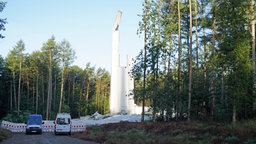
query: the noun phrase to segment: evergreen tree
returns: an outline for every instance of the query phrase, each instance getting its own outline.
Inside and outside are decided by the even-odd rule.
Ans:
[[[7,19],[5,18],[0,18],[0,31],[5,31],[6,30],[5,27],[6,22],[7,24]],[[0,1],[0,12],[2,12],[5,7],[7,3],[2,1]],[[0,33],[0,38],[4,38],[5,37],[1,34]]]

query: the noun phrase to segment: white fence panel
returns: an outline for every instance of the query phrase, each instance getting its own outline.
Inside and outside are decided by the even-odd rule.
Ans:
[[[44,123],[42,126],[42,131],[45,132],[54,132],[54,123],[53,122],[55,121],[43,121]]]
[[[81,132],[86,131],[86,125],[84,121],[82,120],[73,120],[72,123],[71,131],[74,132]]]
[[[1,128],[7,129],[13,132],[25,132],[26,126],[26,124],[22,123],[14,123],[6,121],[2,121]],[[84,120],[73,120],[71,124],[71,132],[81,132],[86,131],[86,125]],[[44,124],[42,126],[42,131],[45,132],[54,132],[54,124],[53,122],[55,121],[44,121]]]

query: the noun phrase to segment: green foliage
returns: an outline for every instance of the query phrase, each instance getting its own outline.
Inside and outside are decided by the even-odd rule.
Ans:
[[[8,99],[5,97],[3,96],[7,96],[9,94],[7,90],[8,89],[10,88],[9,85],[7,85],[6,81],[10,81],[10,75],[8,75],[9,71],[8,70],[5,66],[5,62],[1,55],[0,56],[0,103],[1,115],[2,115],[8,112]]]
[[[70,110],[70,107],[67,105],[63,105],[62,112],[68,112],[69,114]]]
[[[28,111],[22,111],[18,113],[18,111],[13,111],[13,112],[8,114],[3,120],[8,121],[15,123],[24,123],[27,119],[29,114],[32,114]]]
[[[9,113],[5,119],[14,122],[24,122],[25,117],[22,111],[28,111],[32,113],[37,113],[42,114],[44,118],[48,117],[50,119],[54,119],[59,107],[61,92],[61,79],[64,75],[63,88],[62,111],[69,112],[71,113],[72,117],[78,117],[94,113],[95,111],[99,111],[105,114],[109,112],[109,102],[110,74],[105,69],[92,67],[89,62],[84,70],[77,66],[71,66],[72,63],[75,57],[75,53],[70,46],[71,45],[66,39],[59,43],[55,41],[55,37],[53,36],[43,44],[41,50],[35,51],[30,54],[23,54],[25,43],[21,40],[17,43],[15,47],[11,50],[6,59],[1,58],[0,65],[0,105],[1,109],[6,110],[0,114]],[[19,72],[21,72],[20,107],[20,114],[16,113],[18,104],[18,92]],[[100,103],[96,103],[95,97],[103,101]],[[101,83],[96,83],[100,79]],[[49,81],[49,76],[51,76],[51,80]],[[20,62],[22,66],[20,70]],[[66,68],[62,71],[62,67]],[[95,88],[97,87],[102,87],[99,89]],[[48,73],[51,69],[51,74]],[[49,103],[47,108],[47,101]]]
[[[239,140],[236,136],[229,136],[225,138],[225,142],[226,141],[229,143],[233,142],[233,143]]]
[[[250,18],[252,13],[249,8],[251,1],[247,0],[242,2],[238,0],[215,0],[213,1],[206,0],[202,1],[192,1],[193,30],[192,55],[193,64],[192,68],[193,72],[192,97],[191,115],[193,119],[209,120],[231,121],[235,113],[237,118],[246,119],[255,117],[255,111],[253,91],[253,73],[251,43],[252,41],[250,24],[251,24]],[[189,25],[190,21],[188,1],[180,1],[181,41],[179,44],[178,29],[178,24],[179,20],[178,13],[178,1],[165,1],[145,0],[143,4],[143,9],[138,29],[139,35],[144,34],[145,48],[138,54],[133,71],[135,78],[135,98],[137,103],[141,104],[143,95],[146,95],[147,106],[153,107],[153,114],[157,113],[160,114],[158,120],[164,120],[164,113],[168,114],[169,118],[165,119],[166,121],[171,120],[170,116],[176,114],[175,120],[182,119],[182,115],[187,113],[188,98],[187,97],[189,90],[189,43]],[[146,77],[145,88],[143,81],[144,69],[146,69]],[[181,49],[178,49],[180,45]]]
[[[75,51],[71,48],[71,44],[66,40],[64,40],[59,44],[58,49],[59,53],[57,54],[60,56],[58,56],[61,60],[62,64],[63,62],[62,66],[68,67],[69,66],[74,62],[75,56]]]
[[[7,24],[7,19],[5,18],[0,18],[0,31],[5,31],[6,30],[5,27],[6,22]],[[2,12],[5,7],[7,3],[7,2],[0,1],[0,14]],[[0,38],[4,38],[5,37],[1,34],[0,33]]]
[[[105,142],[106,143],[141,143],[154,142],[154,141],[156,142],[157,141],[153,139],[155,138],[151,138],[146,135],[143,131],[135,129],[131,129],[127,131],[117,130],[113,131],[109,133],[108,138]]]

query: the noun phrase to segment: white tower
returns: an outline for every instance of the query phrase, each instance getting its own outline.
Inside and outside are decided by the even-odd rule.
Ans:
[[[126,89],[127,105],[127,113],[130,114],[134,114],[135,112],[135,107],[136,107],[134,99],[134,91],[133,93],[134,87],[134,81],[133,77],[132,72],[133,61],[131,57],[127,56],[127,60],[126,75],[126,82],[127,84]]]
[[[110,113],[112,114],[116,114],[120,112],[120,87],[120,67],[119,48],[119,37],[120,33],[119,28],[119,24],[121,19],[122,13],[121,11],[118,11],[114,24],[112,31],[112,65],[111,78],[110,97]]]
[[[114,115],[115,114],[121,113],[134,114],[135,112],[135,107],[133,95],[134,83],[131,70],[132,70],[132,59],[127,56],[127,66],[125,67],[121,67],[120,64],[119,43],[119,35],[120,37],[119,25],[122,13],[121,11],[118,11],[113,28],[112,35],[112,66],[111,77],[110,98],[110,114]]]

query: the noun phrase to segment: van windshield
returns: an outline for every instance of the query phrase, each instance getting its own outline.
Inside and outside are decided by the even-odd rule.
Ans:
[[[31,125],[36,124],[37,125],[41,125],[42,121],[38,118],[29,118],[27,124]]]
[[[70,118],[57,118],[57,124],[61,125],[65,125],[70,124]]]

